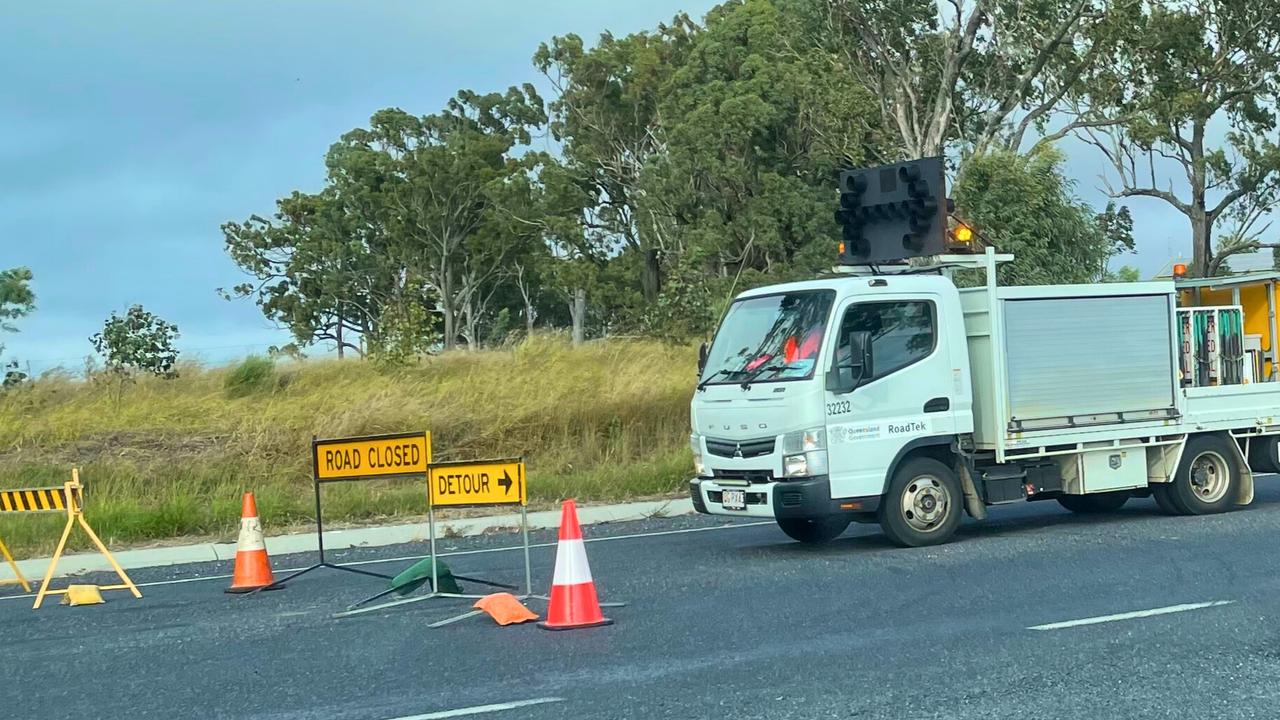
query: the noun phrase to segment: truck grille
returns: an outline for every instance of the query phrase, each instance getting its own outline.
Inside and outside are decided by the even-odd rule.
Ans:
[[[753,458],[771,454],[774,450],[775,444],[775,438],[769,438],[737,441],[706,438],[706,445],[708,453],[719,456],[732,458],[736,457],[747,458]]]
[[[750,483],[766,483],[773,482],[775,479],[772,472],[768,470],[734,470],[712,469],[712,474],[713,478],[719,479],[743,481]]]

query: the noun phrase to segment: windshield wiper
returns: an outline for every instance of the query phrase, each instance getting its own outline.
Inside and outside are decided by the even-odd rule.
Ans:
[[[702,391],[714,379],[722,375],[727,375],[739,372],[739,371],[723,369],[712,374],[697,384],[696,389],[698,391]]]
[[[785,364],[783,365],[769,365],[758,368],[742,381],[741,386],[743,390],[749,389],[751,384],[762,374],[769,371],[778,372],[789,369],[792,364]]]

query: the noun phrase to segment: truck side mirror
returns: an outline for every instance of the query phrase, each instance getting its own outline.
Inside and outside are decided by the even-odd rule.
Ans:
[[[854,391],[867,378],[873,377],[872,340],[871,333],[867,331],[849,331],[844,344],[849,348],[849,355],[844,365],[839,365],[839,357],[828,372],[826,379],[826,390],[836,394],[844,394]]]
[[[700,377],[705,369],[708,358],[708,346],[706,342],[702,342],[699,347],[698,374]]]

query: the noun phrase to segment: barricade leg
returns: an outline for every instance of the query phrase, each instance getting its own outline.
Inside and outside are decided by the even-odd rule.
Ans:
[[[79,523],[98,549],[106,558],[113,568],[123,584],[119,586],[108,586],[103,589],[129,589],[135,598],[142,598],[141,592],[125,572],[87,522],[82,515],[76,515]]]
[[[37,594],[33,605],[33,609],[39,609],[46,594],[61,555],[64,549],[75,521],[75,516],[72,514],[68,514],[67,522],[49,566],[44,577],[40,588]]]
[[[31,588],[30,584],[21,572],[9,550],[2,540],[0,540],[0,552],[13,571],[16,579],[14,582],[21,585],[25,592],[31,592]]]

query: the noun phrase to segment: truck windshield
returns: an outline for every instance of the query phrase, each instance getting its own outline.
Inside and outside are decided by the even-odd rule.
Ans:
[[[711,346],[701,380],[702,385],[806,379],[812,377],[835,295],[834,291],[819,290],[776,294],[734,301],[721,325]]]

